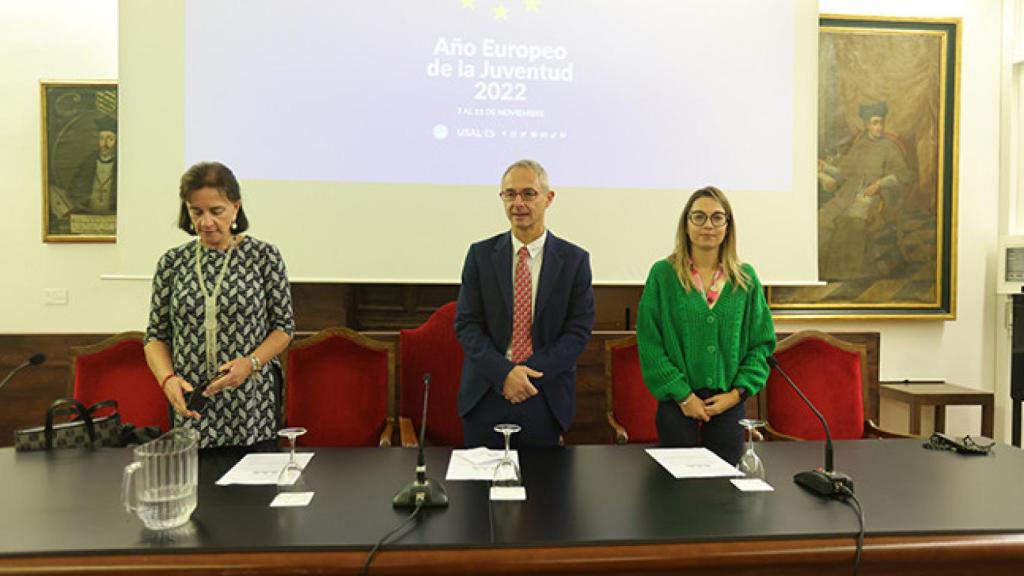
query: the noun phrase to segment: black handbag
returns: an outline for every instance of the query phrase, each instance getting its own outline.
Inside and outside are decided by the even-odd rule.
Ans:
[[[113,400],[99,402],[87,408],[77,400],[69,398],[63,398],[55,401],[47,411],[44,425],[15,431],[15,446],[17,451],[46,450],[69,448],[109,446],[113,447],[122,445],[122,428],[120,415],[117,410],[117,402]],[[103,408],[113,408],[112,414],[96,418],[94,414]],[[75,418],[65,422],[54,423],[54,417],[71,414]]]

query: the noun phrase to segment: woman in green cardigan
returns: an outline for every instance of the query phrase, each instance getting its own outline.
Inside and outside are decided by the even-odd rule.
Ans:
[[[655,421],[661,446],[676,447],[704,446],[734,465],[743,452],[743,430],[737,421],[744,416],[743,401],[763,388],[770,372],[766,359],[773,353],[776,343],[772,318],[759,280],[752,266],[739,262],[736,250],[736,224],[730,204],[721,190],[710,186],[694,191],[685,206],[678,225],[674,253],[652,265],[640,302],[637,323],[637,336],[642,375],[646,385],[659,402]]]

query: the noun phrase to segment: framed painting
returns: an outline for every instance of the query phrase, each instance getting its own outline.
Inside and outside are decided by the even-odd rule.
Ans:
[[[822,16],[820,20],[818,116],[818,268],[821,285],[768,288],[768,299],[776,318],[892,318],[955,319],[959,62],[960,20]]]
[[[42,123],[41,146],[42,150],[43,242],[112,242],[116,241],[117,186],[118,92],[116,83],[108,81],[44,81],[40,83]]]

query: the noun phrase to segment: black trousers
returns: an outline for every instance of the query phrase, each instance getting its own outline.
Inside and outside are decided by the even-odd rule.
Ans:
[[[513,404],[491,389],[463,419],[464,429],[464,444],[466,448],[485,446],[495,449],[504,448],[504,436],[494,431],[494,425],[504,423],[517,424],[521,426],[521,431],[511,436],[511,448],[531,446],[558,446],[561,429],[542,392],[518,404]]]
[[[656,417],[656,426],[660,445],[664,447],[695,447],[704,446],[734,466],[742,455],[744,448],[744,430],[737,422],[744,417],[744,405],[742,401],[722,414],[712,417],[709,422],[704,423],[686,416],[674,400],[659,402]],[[700,398],[704,399],[721,392],[708,389],[698,389],[693,392]]]

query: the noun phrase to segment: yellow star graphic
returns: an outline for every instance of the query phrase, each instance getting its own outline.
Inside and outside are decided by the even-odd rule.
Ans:
[[[461,0],[461,2],[462,8],[467,9],[475,9],[475,0]]]
[[[524,0],[525,9],[529,12],[538,12],[542,0]]]
[[[506,20],[509,11],[507,7],[502,3],[500,3],[493,9],[494,13],[495,19]]]

